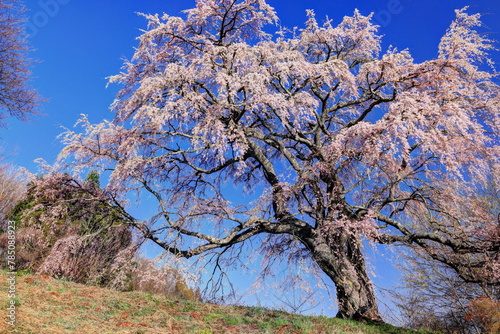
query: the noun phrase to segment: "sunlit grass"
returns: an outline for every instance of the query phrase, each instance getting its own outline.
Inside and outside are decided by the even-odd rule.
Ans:
[[[357,322],[324,317],[304,316],[256,307],[245,307],[241,306],[231,307],[193,302],[139,292],[119,292],[103,288],[86,286],[43,276],[25,274],[18,277],[16,299],[20,303],[16,313],[17,326],[6,328],[4,318],[0,324],[0,333],[38,333],[64,334],[71,333],[86,334],[105,333],[147,334],[151,333],[234,334],[238,333],[251,334],[263,333],[304,334],[339,334],[343,333],[356,334],[403,334],[418,333],[386,325],[370,325]],[[0,301],[7,301],[6,284],[0,284]],[[0,271],[0,280],[6,282],[7,277],[5,271]],[[0,303],[4,311],[6,315],[5,303]]]

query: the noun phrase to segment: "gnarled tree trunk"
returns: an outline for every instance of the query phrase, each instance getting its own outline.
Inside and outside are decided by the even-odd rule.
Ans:
[[[346,231],[343,231],[327,240],[321,235],[314,236],[311,240],[306,241],[307,245],[311,250],[314,259],[327,276],[333,281],[336,286],[338,305],[338,310],[337,317],[342,318],[350,318],[358,320],[365,320],[382,321],[378,309],[372,284],[367,272],[363,255],[361,251],[361,241],[359,237]]]

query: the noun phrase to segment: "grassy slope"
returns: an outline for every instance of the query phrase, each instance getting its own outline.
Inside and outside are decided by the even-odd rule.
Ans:
[[[327,333],[377,334],[385,333],[394,334],[415,332],[386,325],[382,326],[372,326],[355,322],[323,317],[302,316],[259,308],[247,307],[230,307],[184,301],[161,296],[135,292],[118,292],[107,289],[82,285],[50,278],[46,276],[27,275],[17,276],[17,293],[16,300],[19,304],[16,312],[17,326],[13,328],[5,323],[8,303],[7,294],[7,277],[5,271],[0,271],[0,333],[42,333],[46,334],[67,333],[89,334],[122,333],[132,334],[145,333],[191,333],[195,334],[224,333],[243,333],[247,334],[260,333],[308,333],[312,334]]]

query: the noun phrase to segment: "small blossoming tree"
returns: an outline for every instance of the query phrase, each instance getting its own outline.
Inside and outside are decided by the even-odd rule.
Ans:
[[[23,26],[25,22],[25,18],[23,18],[24,8],[21,1],[17,0],[4,0],[0,2],[0,85],[1,89],[0,100],[0,126],[5,127],[4,119],[10,116],[13,116],[24,121],[28,120],[30,116],[37,113],[39,103],[43,101],[39,96],[36,90],[29,87],[29,83],[31,75],[30,66],[33,61],[26,56],[30,50],[26,41],[26,37]]]
[[[476,32],[480,17],[461,10],[442,39],[436,59],[415,63],[408,51],[389,50],[381,54],[381,41],[371,20],[357,11],[335,26],[329,20],[320,26],[311,10],[303,30],[280,29],[274,39],[263,27],[279,20],[271,7],[262,0],[198,0],[194,9],[186,10],[186,18],[146,15],[150,28],[143,33],[133,59],[125,64],[124,72],[110,79],[124,85],[112,107],[116,114],[113,121],[94,125],[82,117],[83,133],[68,131],[62,136],[65,146],[59,160],[76,171],[91,167],[111,171],[105,192],[132,226],[166,251],[185,258],[211,253],[221,256],[242,245],[263,247],[267,257],[287,256],[312,262],[336,285],[339,317],[381,319],[362,250],[363,237],[379,243],[408,245],[451,267],[466,281],[499,279],[499,226],[495,214],[482,205],[476,191],[498,176],[499,159],[500,99],[495,73],[487,54],[493,43]],[[131,193],[146,194],[157,202],[157,212],[148,219],[137,219],[127,210],[126,197]]]
[[[109,269],[116,260],[118,254],[128,248],[135,249],[132,238],[130,227],[122,222],[118,212],[106,200],[99,187],[99,175],[95,172],[91,172],[85,181],[78,182],[66,173],[54,173],[47,177],[34,178],[28,185],[26,193],[8,213],[7,218],[15,222],[17,239],[16,265],[18,270],[29,269],[41,273],[82,283],[98,282],[105,286],[115,273]],[[0,235],[0,249],[5,248],[8,234]]]
[[[160,259],[147,259],[141,256],[138,251],[144,238],[134,238],[130,227],[120,215],[120,211],[114,207],[100,187],[99,174],[93,171],[88,174],[85,180],[80,180],[65,173],[53,172],[49,176],[36,177],[28,184],[25,196],[17,195],[18,202],[8,213],[7,218],[15,222],[17,246],[16,251],[16,270],[30,269],[36,273],[85,284],[104,286],[123,291],[142,291],[179,297],[183,299],[201,300],[199,290],[189,287],[183,273],[179,270],[170,266]],[[8,249],[8,234],[3,231],[0,222],[0,254]]]

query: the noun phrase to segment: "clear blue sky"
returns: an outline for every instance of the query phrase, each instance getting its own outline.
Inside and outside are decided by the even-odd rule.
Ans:
[[[27,0],[29,41],[36,50],[31,55],[39,61],[33,68],[34,78],[33,85],[49,102],[43,105],[44,116],[36,117],[28,125],[11,119],[8,129],[0,129],[0,144],[4,149],[4,153],[10,154],[9,162],[25,167],[36,174],[37,168],[34,159],[41,158],[52,164],[61,147],[55,137],[63,131],[61,127],[72,127],[81,113],[88,114],[91,122],[97,123],[104,119],[112,119],[113,115],[108,109],[119,87],[115,86],[106,87],[106,77],[119,73],[124,57],[130,58],[137,43],[135,39],[147,25],[143,17],[137,16],[135,12],[181,15],[181,10],[193,7],[195,0]],[[500,40],[500,1],[495,0],[310,0],[267,0],[275,8],[283,26],[301,26],[305,20],[305,9],[314,9],[320,21],[327,15],[337,22],[357,8],[364,14],[375,12],[374,22],[379,23],[385,49],[391,44],[399,49],[408,48],[417,62],[436,57],[439,40],[454,17],[454,9],[470,6],[469,13],[482,13],[487,28],[483,30],[493,39]],[[386,263],[375,262],[377,274],[376,284],[388,287],[394,282],[394,273]],[[500,54],[496,53],[493,58],[500,62]]]

